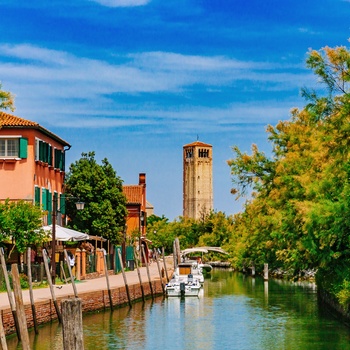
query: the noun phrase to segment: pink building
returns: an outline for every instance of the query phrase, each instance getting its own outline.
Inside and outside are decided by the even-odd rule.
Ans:
[[[64,203],[63,187],[65,172],[65,152],[71,147],[69,143],[54,134],[37,123],[14,116],[0,111],[0,201],[4,201],[8,198],[14,201],[23,200],[31,202],[36,204],[40,204],[46,213],[43,224],[51,224],[53,198],[57,199],[58,204]]]

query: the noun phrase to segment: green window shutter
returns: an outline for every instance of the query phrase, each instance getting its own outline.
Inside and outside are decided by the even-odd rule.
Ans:
[[[61,151],[57,149],[55,149],[55,168],[60,169],[61,157]]]
[[[48,225],[52,224],[52,195],[51,193],[47,188],[46,192],[47,190],[47,200],[48,216]]]
[[[61,169],[63,171],[65,171],[65,152],[62,151],[61,156],[62,154]]]
[[[40,140],[39,143],[39,160],[42,161],[44,160],[44,142]]]
[[[61,194],[60,197],[60,213],[63,215],[65,215],[65,194]]]
[[[42,194],[42,202],[43,210],[48,210],[47,203],[47,190],[45,189],[43,189]]]
[[[49,146],[48,149],[48,163],[51,167],[53,165],[53,161],[52,163],[53,157],[53,153],[52,155],[53,148],[50,144]]]
[[[40,189],[39,187],[35,187],[35,205],[40,206]]]
[[[28,140],[29,139],[24,138],[20,138],[19,141],[19,158],[23,158],[23,159],[27,158]]]

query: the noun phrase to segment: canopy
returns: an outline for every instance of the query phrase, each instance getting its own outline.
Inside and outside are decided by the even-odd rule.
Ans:
[[[182,251],[181,250],[181,254],[185,256],[186,255],[192,253],[200,252],[205,253],[209,253],[207,252],[211,251],[224,254],[229,254],[220,247],[196,247],[194,248],[189,248]]]
[[[55,227],[55,237],[57,241],[76,241],[89,240],[89,235],[81,232],[64,227],[61,226],[56,224]],[[52,237],[52,225],[48,225],[43,227],[43,230],[50,233],[50,237]]]

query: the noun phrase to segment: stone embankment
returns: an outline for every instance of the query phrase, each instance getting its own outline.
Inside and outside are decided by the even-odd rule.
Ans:
[[[126,286],[121,273],[117,275],[109,275],[110,294],[109,295],[105,275],[95,279],[81,281],[77,281],[76,286],[78,296],[82,301],[82,307],[83,313],[100,310],[110,309],[110,296],[111,294],[113,307],[117,308],[129,304]],[[141,286],[138,275],[136,270],[126,272],[126,277],[131,303],[142,299],[142,289],[146,298],[152,297],[151,290],[154,296],[163,294],[162,284],[166,284],[166,278],[160,278],[156,262],[149,265],[150,280],[148,280],[148,275],[146,267],[139,268],[143,289]],[[35,304],[37,323],[42,324],[57,320],[57,316],[51,294],[49,288],[33,289]],[[0,301],[1,315],[6,335],[15,333],[15,326],[13,317],[9,302],[7,293],[4,292],[0,294]],[[60,309],[61,300],[74,297],[74,293],[71,283],[54,287],[55,296]],[[31,304],[28,290],[23,290],[23,298],[28,329],[34,326]],[[167,259],[167,270],[170,277],[173,270],[171,259]]]

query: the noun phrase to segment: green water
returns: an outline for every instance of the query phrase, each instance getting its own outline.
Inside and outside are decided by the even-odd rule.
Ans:
[[[299,284],[273,280],[265,282],[260,278],[253,278],[229,271],[215,270],[205,282],[202,295],[198,298],[188,298],[181,300],[177,298],[149,300],[145,303],[135,303],[131,309],[127,307],[120,309],[86,315],[83,320],[85,349],[148,349],[152,350],[163,349],[230,349],[251,350],[284,349],[288,350],[319,349],[325,350],[350,349],[350,330],[338,319],[318,305],[315,286],[307,283]],[[57,322],[41,328],[38,337],[31,332],[32,348],[37,350],[48,349],[62,349],[62,339],[61,330]],[[15,338],[7,340],[9,349],[20,349]]]

